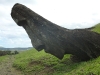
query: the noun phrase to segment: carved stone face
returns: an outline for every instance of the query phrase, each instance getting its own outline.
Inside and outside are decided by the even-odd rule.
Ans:
[[[16,3],[12,9],[13,11],[12,10],[11,15],[13,19],[19,26],[24,26],[22,25],[27,24],[27,16],[25,16],[25,14],[26,10],[25,13],[23,9],[25,8],[23,6],[19,6],[21,5],[17,3],[17,5]]]
[[[65,53],[66,54],[71,54],[76,56],[82,60],[89,60],[91,58],[95,58],[99,56],[100,56],[100,34],[94,32],[89,30],[90,29],[76,29],[72,30],[66,29],[55,24],[45,19],[41,16],[37,14],[36,13],[25,6],[21,4],[17,4],[19,3],[15,4],[13,8],[12,9],[11,15],[13,19],[17,24],[18,25],[23,27],[26,31],[29,36],[29,37],[31,40],[32,44],[35,49],[39,51],[43,49],[45,50],[45,52],[49,53],[55,56],[60,59],[62,59]]]
[[[63,42],[56,36],[56,32],[59,33],[59,29],[58,26],[57,26],[51,22],[45,19],[39,15],[37,14],[36,13],[25,6],[21,4],[18,4],[18,3],[14,5],[12,9],[11,15],[13,19],[17,24],[18,25],[23,27],[26,31],[29,36],[29,37],[31,40],[32,44],[35,49],[39,51],[44,49],[45,51],[46,52],[51,54],[61,59],[63,58],[64,54],[64,50],[60,48],[60,44],[62,44],[59,42]],[[52,32],[53,31],[55,32]],[[58,39],[60,40],[57,40]]]
[[[35,32],[32,31],[29,25],[35,26],[34,25],[34,23],[31,23],[29,15],[30,16],[32,15],[27,13],[30,12],[28,13],[32,13],[29,11],[31,10],[22,5],[17,3],[17,5],[16,3],[12,9],[11,15],[13,19],[17,24],[17,25],[22,26],[23,26],[26,31],[28,34],[31,40],[32,44],[34,47],[35,48],[39,51],[44,49],[45,47],[41,40],[38,39],[36,35],[32,34]],[[24,9],[24,8],[28,10],[28,11],[22,9]],[[27,15],[28,15],[28,16],[27,17]],[[32,32],[33,32],[33,33],[32,33]]]

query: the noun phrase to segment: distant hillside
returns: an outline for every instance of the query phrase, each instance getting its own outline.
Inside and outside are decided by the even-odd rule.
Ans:
[[[0,47],[0,50],[27,50],[32,48],[33,47],[21,48],[8,48]]]

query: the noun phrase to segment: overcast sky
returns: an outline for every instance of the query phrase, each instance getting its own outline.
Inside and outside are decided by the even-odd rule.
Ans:
[[[100,23],[100,0],[0,0],[0,46],[7,47],[32,47],[31,42],[28,36],[23,28],[16,25],[14,21],[12,19],[10,15],[11,11],[11,9],[15,3],[20,3],[24,5],[25,5],[30,8],[37,13],[49,20],[63,27],[71,29],[80,28],[87,28],[92,26],[98,23]]]

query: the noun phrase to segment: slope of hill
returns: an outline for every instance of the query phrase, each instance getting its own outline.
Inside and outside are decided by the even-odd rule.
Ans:
[[[76,63],[71,61],[70,58],[70,56],[66,54],[62,60],[60,60],[53,56],[44,52],[45,51],[38,52],[34,49],[30,49],[32,50],[29,50],[22,52],[15,57],[16,59],[13,64],[13,66],[22,71],[26,74],[24,75],[100,75],[100,57],[91,60],[86,62],[76,62]],[[91,29],[94,31],[100,33],[100,24],[97,25],[93,28],[95,29]]]
[[[44,51],[38,52],[34,49],[30,49],[32,50],[25,51],[17,55],[16,54],[16,59],[13,65],[13,66],[22,71],[27,75],[99,75],[100,73],[100,57],[99,57],[96,59],[90,60],[90,61],[77,63],[73,62],[70,60],[70,56],[68,55],[64,55],[66,56],[62,59],[64,60],[60,60],[53,56],[49,54],[46,54]]]
[[[96,32],[100,33],[100,23],[96,25],[95,25],[93,29],[92,30]]]

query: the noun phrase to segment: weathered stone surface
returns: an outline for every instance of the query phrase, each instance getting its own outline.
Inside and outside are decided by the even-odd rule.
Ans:
[[[18,4],[18,3],[14,5],[12,9],[11,15],[13,19],[17,24],[17,25],[21,26],[25,29],[31,40],[32,44],[34,47],[35,48],[39,51],[43,49],[45,50],[45,52],[49,53],[55,56],[60,59],[62,59],[65,54],[70,54],[74,55],[74,56],[79,58],[79,59],[84,61],[85,60],[89,60],[89,59],[98,57],[100,54],[100,34],[94,32],[89,29],[76,29],[72,30],[61,27],[45,19],[39,15],[37,14],[36,13],[25,6],[21,4]]]

